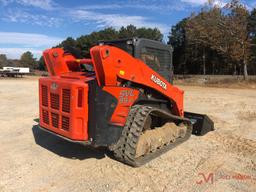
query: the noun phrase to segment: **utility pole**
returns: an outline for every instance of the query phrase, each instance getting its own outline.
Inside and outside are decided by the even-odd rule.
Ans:
[[[203,48],[203,75],[206,75],[206,59],[205,52],[205,48]]]

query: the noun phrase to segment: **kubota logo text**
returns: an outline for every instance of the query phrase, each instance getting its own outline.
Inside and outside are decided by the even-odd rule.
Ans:
[[[167,86],[166,83],[165,83],[157,77],[156,76],[152,74],[151,76],[151,80],[155,83],[161,87],[165,90],[167,90]]]

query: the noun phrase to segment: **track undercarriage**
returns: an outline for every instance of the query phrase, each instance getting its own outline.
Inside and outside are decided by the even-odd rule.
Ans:
[[[116,158],[120,161],[132,166],[136,167],[140,166],[157,157],[163,153],[171,149],[187,140],[191,136],[192,132],[192,127],[191,123],[188,119],[175,116],[160,109],[155,108],[147,106],[134,105],[131,110],[125,126],[121,137],[119,141],[116,146],[112,148],[114,152]],[[156,118],[162,122],[156,127],[154,127],[154,120]],[[160,128],[159,125],[163,125]]]

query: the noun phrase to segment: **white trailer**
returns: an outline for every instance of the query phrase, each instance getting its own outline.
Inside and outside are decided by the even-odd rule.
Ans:
[[[3,67],[3,71],[16,72],[21,73],[25,73],[23,74],[27,73],[30,73],[30,69],[29,68],[19,67]]]
[[[14,77],[22,76],[30,73],[30,69],[29,68],[19,67],[4,67],[2,68],[4,69],[0,70],[0,74],[1,76]]]

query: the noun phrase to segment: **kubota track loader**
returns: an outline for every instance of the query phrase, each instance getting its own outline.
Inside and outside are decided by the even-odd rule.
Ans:
[[[72,142],[98,147],[103,146],[112,151],[117,159],[132,166],[139,166],[158,156],[188,139],[192,133],[202,135],[213,129],[213,122],[205,115],[184,112],[183,99],[184,91],[172,85],[173,76],[172,55],[172,48],[159,42],[143,39],[134,39],[110,41],[103,41],[90,49],[90,58],[82,58],[69,49],[56,48],[45,50],[43,56],[50,76],[39,79],[40,111],[40,128]]]

